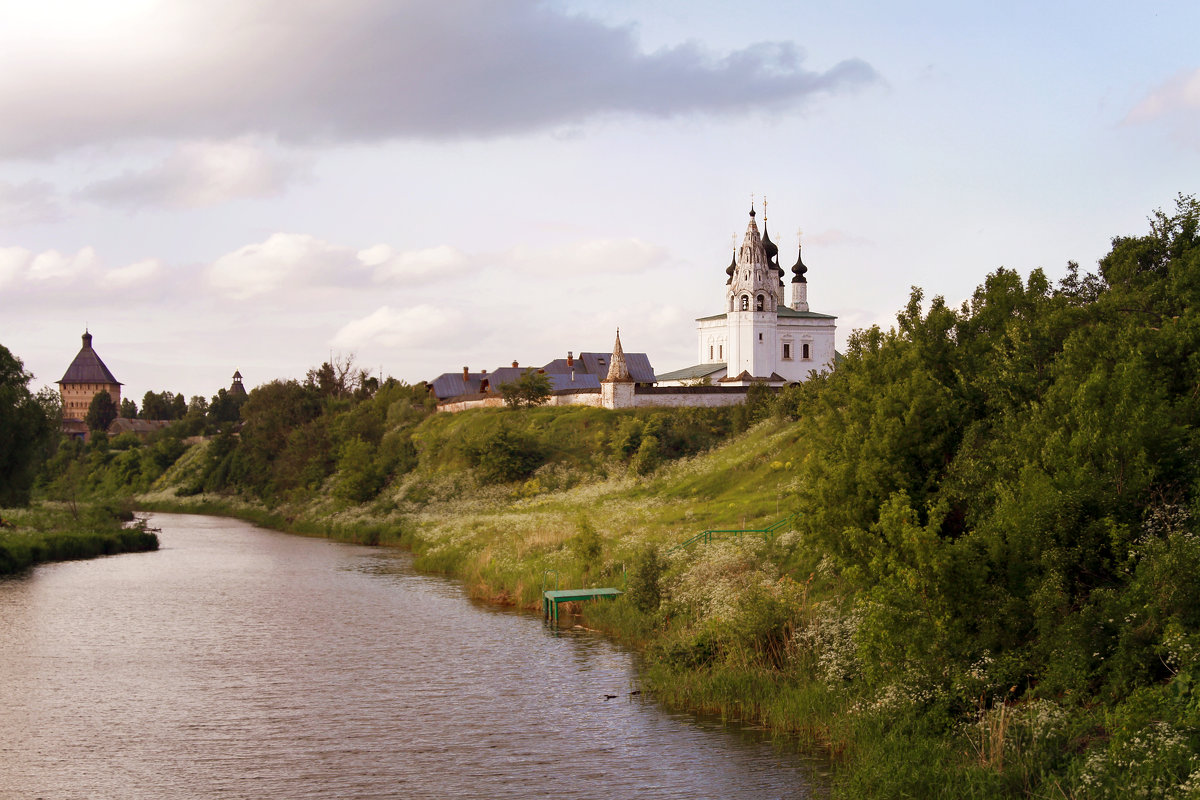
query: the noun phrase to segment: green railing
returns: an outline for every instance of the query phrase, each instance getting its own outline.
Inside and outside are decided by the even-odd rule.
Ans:
[[[672,552],[680,549],[687,548],[696,543],[709,544],[716,538],[739,538],[743,535],[751,534],[760,535],[768,542],[781,529],[796,518],[798,512],[787,516],[766,528],[760,529],[714,529],[706,530],[691,537],[667,551]]]

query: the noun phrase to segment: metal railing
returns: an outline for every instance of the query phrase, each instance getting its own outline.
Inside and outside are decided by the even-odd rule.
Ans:
[[[764,540],[769,541],[781,529],[797,517],[798,511],[787,516],[766,528],[760,529],[712,529],[703,531],[689,538],[667,551],[668,553],[680,549],[687,548],[696,543],[709,544],[716,538],[739,538],[743,535],[754,534],[763,536]]]

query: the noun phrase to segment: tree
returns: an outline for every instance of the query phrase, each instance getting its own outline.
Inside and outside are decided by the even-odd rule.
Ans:
[[[342,398],[352,396],[370,396],[378,386],[378,380],[369,378],[367,372],[356,367],[353,353],[343,356],[339,355],[330,362],[324,362],[319,368],[311,369],[307,372],[305,385],[325,397]]]
[[[543,372],[530,368],[526,368],[519,379],[501,385],[500,391],[506,405],[511,408],[516,409],[541,405],[549,398],[552,389],[549,377]]]
[[[28,385],[33,376],[24,370],[22,362],[0,344],[0,507],[26,504],[29,499],[29,491],[40,463],[58,425],[58,419],[48,401],[43,402],[29,392]]]
[[[121,418],[130,419],[136,418],[138,414],[138,409],[136,404],[131,400],[127,398],[123,398],[120,405],[119,413]]]
[[[246,394],[232,394],[222,387],[213,398],[207,413],[209,421],[217,424],[238,422],[241,418],[240,411],[247,398]]]
[[[89,430],[94,431],[106,431],[110,424],[118,417],[119,411],[116,404],[107,392],[102,391],[96,393],[92,399],[85,420]]]

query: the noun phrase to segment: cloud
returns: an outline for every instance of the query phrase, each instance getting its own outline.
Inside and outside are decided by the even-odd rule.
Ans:
[[[445,245],[415,251],[397,252],[387,245],[380,244],[358,252],[358,259],[366,266],[372,268],[378,280],[397,280],[436,277],[462,278],[468,264],[467,256],[455,248]]]
[[[217,259],[206,271],[210,285],[229,297],[244,300],[269,293],[315,286],[362,286],[372,279],[379,281],[421,280],[424,284],[444,278],[461,278],[469,262],[468,257],[456,249],[445,245],[414,251],[396,251],[390,245],[382,244],[359,250],[326,242],[306,234],[275,233],[263,242],[242,247]]]
[[[126,266],[108,271],[103,277],[103,282],[114,288],[122,288],[142,284],[153,279],[162,272],[163,266],[161,261],[152,258],[139,261]]]
[[[1180,73],[1152,91],[1127,114],[1125,122],[1145,122],[1180,113],[1200,113],[1200,68],[1189,72]]]
[[[575,126],[605,114],[663,117],[696,114],[731,114],[796,107],[816,95],[841,93],[879,80],[871,65],[852,57],[825,69],[805,69],[801,50],[792,42],[763,42],[723,55],[712,54],[693,41],[647,53],[640,49],[632,26],[615,27],[532,0],[458,0],[452,3],[395,2],[391,0],[192,0],[163,4],[114,22],[97,15],[86,34],[48,22],[35,35],[18,24],[7,24],[0,43],[0,156],[43,156],[86,145],[153,138],[226,139],[254,134],[299,143],[490,137]],[[134,175],[98,190],[135,198],[165,184],[162,174]],[[45,0],[44,21],[66,0]]]
[[[622,274],[639,273],[662,266],[668,257],[665,248],[636,239],[598,240],[583,241],[551,248],[515,247],[506,253],[505,260],[521,271],[537,275],[567,275]]]
[[[234,299],[243,300],[283,289],[335,282],[335,278],[346,277],[347,273],[362,266],[353,249],[329,244],[309,235],[276,233],[263,242],[242,247],[217,259],[208,269],[208,278],[211,285]]]
[[[33,180],[18,184],[0,180],[0,226],[18,226],[56,221],[62,218],[62,212],[53,186],[45,181]]]
[[[82,197],[101,203],[133,207],[158,206],[181,208],[213,206],[233,199],[276,196],[302,172],[296,161],[274,157],[261,147],[243,138],[224,142],[191,142],[180,144],[173,154],[157,165],[143,171],[129,171],[121,175],[91,184],[81,191]]]
[[[29,250],[18,247],[0,248],[0,288],[16,281],[24,273],[32,259],[33,255]]]
[[[446,332],[456,329],[462,315],[454,309],[440,308],[429,305],[420,305],[404,309],[395,310],[385,305],[367,316],[347,323],[334,336],[330,343],[334,347],[353,349],[371,346],[380,346],[392,348],[404,348],[426,344],[442,337]]]
[[[98,266],[98,259],[94,248],[88,246],[82,248],[73,255],[65,255],[56,250],[49,250],[38,254],[32,258],[28,265],[26,274],[29,279],[39,281],[61,278],[74,278],[90,271]]]
[[[1153,90],[1126,115],[1123,124],[1146,124],[1163,123],[1178,142],[1187,148],[1200,149],[1200,136],[1196,135],[1200,127],[1200,68],[1187,72],[1180,73]]]

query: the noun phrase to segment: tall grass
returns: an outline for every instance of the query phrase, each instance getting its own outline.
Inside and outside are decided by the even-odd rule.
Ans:
[[[142,523],[123,528],[123,514],[102,506],[85,508],[81,515],[63,507],[44,505],[28,509],[6,510],[3,515],[7,527],[0,528],[0,575],[17,573],[41,563],[92,558],[100,556],[157,550],[159,544],[157,535]]]

